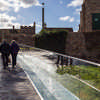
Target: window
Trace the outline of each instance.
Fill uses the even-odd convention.
[[[94,13],[96,14],[92,14],[92,29],[95,30],[100,30],[100,13]]]

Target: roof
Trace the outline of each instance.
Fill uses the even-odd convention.
[[[43,28],[49,31],[58,30],[66,30],[70,32],[73,32],[73,28]]]

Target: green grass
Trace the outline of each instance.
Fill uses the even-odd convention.
[[[20,47],[20,50],[34,50],[34,48],[28,48]]]
[[[80,65],[82,66],[63,66],[63,68],[60,68],[60,66],[57,70],[57,74],[58,72],[61,76],[62,75],[66,73],[70,74],[77,77],[83,79],[81,80],[85,80],[85,81],[99,89],[100,89],[100,67],[88,66]]]

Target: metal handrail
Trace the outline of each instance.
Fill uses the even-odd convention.
[[[33,48],[43,51],[47,52],[51,52],[58,55],[69,58],[69,59],[73,59],[77,60],[90,64],[97,66],[100,66],[100,64],[98,63],[93,62],[91,61],[85,60],[71,56],[66,55],[55,52],[48,50],[46,50],[34,47],[28,45],[20,44],[19,45],[19,46],[30,47],[28,48]]]
[[[56,54],[57,56],[61,56],[60,62],[62,62],[63,64],[61,64],[63,66],[64,64],[63,62],[65,59],[62,59],[63,57],[68,59],[66,59],[68,62],[67,64],[70,67],[69,65],[71,65],[72,64],[73,65],[71,62],[71,60],[81,61],[82,63],[84,63],[83,65],[85,65],[85,63],[90,65],[99,66],[100,67],[100,64],[99,63],[95,63],[96,62],[88,61],[88,60],[84,60],[79,58],[73,57],[72,56],[64,55],[64,54],[60,54],[61,53],[54,52],[49,50],[45,50],[40,48],[33,47],[28,45],[24,45],[24,44],[19,44],[19,46],[21,46],[21,47],[26,47],[26,48],[33,48],[33,51],[35,49],[35,50],[40,50],[41,51],[47,52],[47,53],[50,52],[50,53],[53,53]],[[81,79],[81,75],[80,75],[80,72],[81,70],[79,69],[79,77],[73,76],[72,74],[71,77],[77,80],[81,81],[79,82],[79,87],[81,82],[94,89],[94,90],[96,90],[96,91],[100,92],[100,90],[94,86],[84,80],[84,79]],[[81,64],[79,64],[79,67]],[[59,57],[57,59],[59,59]],[[59,67],[59,65],[57,67]],[[87,72],[87,73],[89,73]],[[63,61],[62,61],[63,60]],[[58,61],[59,62],[59,61]],[[58,63],[57,63],[58,64]],[[62,67],[63,68],[63,67]],[[80,97],[79,98],[80,98]]]

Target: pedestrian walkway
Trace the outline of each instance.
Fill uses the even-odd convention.
[[[57,81],[55,77],[56,77],[60,76],[56,73],[57,66],[53,63],[56,62],[49,59],[47,59],[47,55],[48,56],[50,52],[45,53],[47,52],[38,51],[34,51],[30,52],[32,51],[27,52],[29,51],[25,52],[19,53],[18,58],[18,62],[27,74],[31,80],[38,90],[43,99],[44,100],[81,100],[70,91],[61,84],[59,83],[61,82]],[[67,82],[66,83],[67,85]]]
[[[59,75],[61,74],[56,73],[57,69],[57,65],[55,63],[57,60],[57,55],[53,54],[52,52],[46,51],[47,52],[40,50],[42,51],[33,50],[32,51],[28,51],[20,52],[18,56],[18,62],[27,74],[31,80],[38,90],[40,94],[43,98],[43,100],[81,100],[79,99],[86,100],[100,100],[100,92],[97,91],[93,88],[92,88],[88,85],[82,81],[81,81],[74,76],[69,74]],[[77,61],[73,62],[76,63],[76,62]]]
[[[9,63],[9,68],[7,70],[3,70],[1,58],[0,59],[0,100],[41,100],[39,96],[31,83],[27,77],[24,71],[23,72],[23,68],[22,70],[18,64],[15,70],[11,70],[11,66]]]

